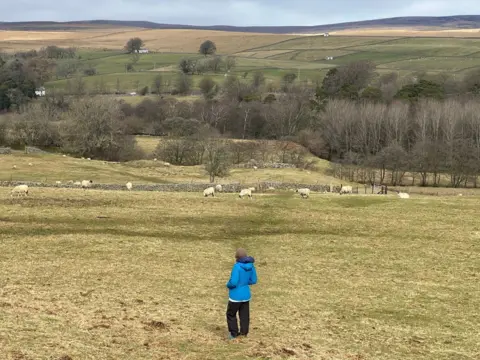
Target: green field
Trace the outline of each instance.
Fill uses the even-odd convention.
[[[302,72],[301,79],[314,81],[323,78],[329,68],[360,60],[370,60],[377,64],[379,73],[395,71],[403,75],[414,72],[423,71],[430,73],[438,73],[443,72],[463,74],[466,69],[480,67],[480,39],[428,38],[407,37],[403,38],[382,37],[314,36],[302,36],[297,38],[251,49],[239,49],[234,55],[237,59],[237,65],[233,73],[242,76],[246,73],[248,80],[254,71],[263,71],[269,81],[279,84],[284,74],[291,72]],[[126,64],[131,62],[131,56],[120,52],[82,49],[79,54],[84,67],[96,67],[98,75],[84,78],[88,89],[95,89],[101,78],[109,91],[113,92],[116,88],[118,78],[122,91],[135,91],[145,86],[151,86],[154,78],[159,71],[162,75],[169,89],[177,72],[177,65],[181,58],[186,57],[200,58],[198,54],[186,53],[161,53],[141,55],[135,66],[135,72],[126,73]],[[47,87],[65,88],[65,79],[48,82]],[[211,74],[219,83],[224,81],[224,73]],[[194,75],[194,86],[196,89],[202,76]],[[333,60],[326,60],[326,56],[333,56]]]

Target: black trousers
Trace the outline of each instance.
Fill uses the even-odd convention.
[[[249,330],[250,315],[249,310],[249,302],[233,302],[229,301],[228,303],[226,315],[228,328],[229,333],[234,337],[241,335],[245,336],[248,334]],[[240,323],[240,334],[239,332],[237,318],[237,312],[239,313]]]

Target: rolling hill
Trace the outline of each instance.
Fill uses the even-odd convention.
[[[411,17],[400,17],[341,23],[310,26],[249,26],[241,27],[224,25],[202,26],[174,24],[166,24],[144,21],[99,20],[64,22],[55,22],[51,21],[41,22],[0,22],[0,30],[46,31],[63,30],[69,30],[104,27],[131,27],[149,29],[178,29],[209,30],[239,32],[284,34],[295,33],[310,33],[379,27],[412,28],[430,28],[471,29],[480,28],[480,15],[458,15],[456,16],[430,17],[413,16]]]

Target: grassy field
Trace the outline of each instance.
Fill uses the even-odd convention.
[[[445,72],[462,75],[468,70],[480,66],[480,34],[479,30],[385,29],[367,29],[332,32],[330,37],[297,35],[279,35],[190,30],[153,30],[126,28],[99,28],[80,31],[43,32],[5,31],[0,33],[0,49],[8,51],[36,48],[52,44],[78,47],[83,67],[96,67],[98,75],[84,78],[88,89],[95,90],[102,81],[109,92],[116,90],[117,78],[120,83],[120,90],[128,92],[152,85],[153,79],[160,71],[169,89],[177,72],[178,61],[184,57],[198,58],[197,52],[201,42],[208,39],[216,43],[219,54],[236,56],[237,66],[233,73],[242,76],[247,73],[248,80],[254,71],[264,71],[269,82],[279,85],[284,74],[291,72],[302,72],[301,80],[321,80],[329,68],[360,60],[370,60],[376,63],[380,73],[394,71],[404,75],[420,71],[435,73]],[[125,73],[126,65],[132,61],[130,56],[122,53],[123,44],[132,36],[140,36],[152,53],[140,56],[133,73]],[[55,80],[47,83],[47,88],[65,88],[66,80]],[[213,75],[216,81],[222,82],[225,76],[221,73]],[[201,76],[194,76],[194,88],[198,87]],[[325,60],[330,55],[334,60]]]
[[[1,289],[0,294],[0,347],[3,359],[75,359],[296,359],[410,359],[441,360],[478,358],[480,351],[478,327],[480,300],[478,284],[480,254],[477,198],[415,197],[404,202],[394,197],[319,195],[303,200],[293,194],[266,195],[243,201],[231,194],[224,194],[214,199],[204,199],[199,194],[127,192],[61,189],[33,189],[27,199],[9,199],[7,188],[0,188],[0,262]],[[245,246],[256,259],[259,282],[253,289],[251,334],[247,339],[226,342],[225,310],[227,298],[226,286],[235,248]]]
[[[85,179],[92,180],[96,183],[111,183],[124,184],[130,181],[134,184],[163,183],[193,182],[208,183],[209,177],[201,166],[176,166],[166,167],[162,165],[160,161],[143,160],[117,164],[101,161],[91,160],[91,161],[57,155],[34,155],[17,154],[10,156],[0,156],[0,181],[34,181],[55,184],[56,180],[65,183],[69,181],[80,181]],[[327,173],[328,162],[318,159],[316,171],[306,171],[298,169],[261,169],[257,170],[249,169],[232,169],[229,177],[217,179],[221,183],[239,182],[245,184],[254,184],[260,181],[291,182],[311,184],[341,184],[340,180],[331,177]],[[148,152],[153,151],[158,143],[154,138],[150,140],[146,139],[139,142],[140,146]],[[18,168],[13,170],[13,164]],[[27,166],[30,162],[34,166]]]

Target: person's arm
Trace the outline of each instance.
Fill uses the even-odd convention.
[[[226,283],[227,288],[231,289],[235,288],[238,284],[239,280],[239,274],[238,270],[236,266],[233,266],[230,278],[227,284]]]
[[[252,268],[252,270],[249,281],[249,285],[253,285],[257,283],[257,275],[256,270],[254,265]]]

